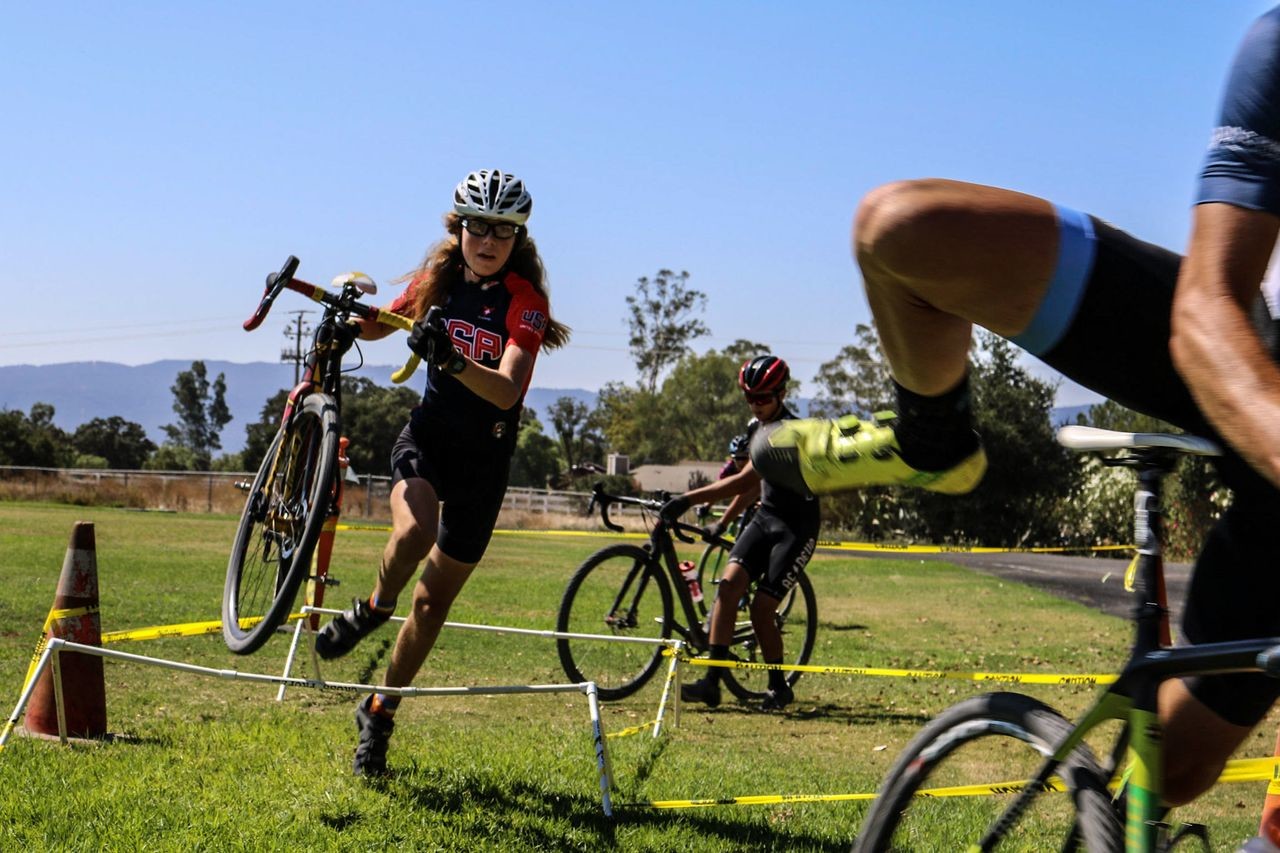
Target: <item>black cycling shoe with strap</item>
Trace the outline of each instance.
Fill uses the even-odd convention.
[[[681,700],[688,702],[699,702],[712,709],[720,705],[721,699],[719,684],[704,678],[681,686]]]
[[[353,763],[353,771],[355,775],[368,776],[384,776],[388,773],[386,757],[390,737],[394,729],[394,719],[370,710],[373,698],[372,694],[360,703],[356,711],[355,718],[358,735],[358,740]]]
[[[318,633],[315,640],[316,653],[323,659],[328,660],[340,657],[351,651],[358,642],[389,619],[395,610],[379,611],[374,609],[367,599],[354,598],[352,607],[337,616]]]

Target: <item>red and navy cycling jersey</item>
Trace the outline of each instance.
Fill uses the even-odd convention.
[[[497,369],[508,346],[518,346],[536,357],[541,346],[548,320],[548,302],[529,282],[511,271],[501,278],[479,283],[461,283],[453,287],[443,307],[445,321],[454,346],[481,366]],[[528,380],[515,405],[505,411],[478,396],[453,376],[432,365],[427,371],[427,380],[422,402],[414,411],[414,419],[426,418],[465,430],[477,430],[500,438],[505,435],[514,440]],[[411,315],[416,282],[411,284],[388,308],[391,312]]]
[[[1280,6],[1255,21],[1238,49],[1228,80],[1217,125],[1213,133],[1198,187],[1196,203],[1223,202],[1246,208],[1280,214]]]

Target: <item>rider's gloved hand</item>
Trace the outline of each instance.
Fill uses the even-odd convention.
[[[430,364],[438,366],[443,365],[455,355],[455,350],[442,316],[431,314],[415,323],[408,339],[408,347]]]
[[[344,324],[335,327],[335,340],[339,347],[341,353],[345,355],[351,347],[356,339],[360,336],[362,327],[358,320],[350,320]]]
[[[718,539],[722,537],[725,530],[725,526],[723,522],[718,520],[714,523],[704,528],[704,538],[710,540]]]
[[[668,500],[659,511],[659,515],[662,520],[668,523],[674,522],[685,512],[689,509],[691,503],[689,499],[682,495],[678,495]]]

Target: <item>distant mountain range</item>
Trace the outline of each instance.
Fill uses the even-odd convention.
[[[0,408],[28,412],[33,404],[42,402],[55,406],[54,422],[68,432],[93,418],[117,416],[140,424],[158,445],[166,437],[162,426],[176,422],[171,388],[179,373],[190,369],[191,361],[167,360],[136,366],[105,362],[79,362],[37,366],[0,366]],[[234,416],[220,435],[224,452],[234,452],[244,447],[246,425],[257,421],[265,401],[278,391],[294,385],[294,369],[291,364],[263,362],[243,363],[206,360],[205,364],[211,380],[219,374],[225,374],[227,404]],[[525,401],[547,425],[547,410],[559,397],[568,396],[594,408],[597,392],[581,389],[530,388]],[[353,373],[391,388],[390,376],[400,365],[366,365]],[[423,379],[415,376],[409,380],[411,387],[420,392]]]
[[[162,426],[176,422],[171,388],[179,372],[191,369],[189,361],[167,360],[135,366],[106,362],[79,362],[37,366],[0,366],[0,408],[28,412],[33,404],[42,402],[55,406],[55,424],[69,431],[94,418],[116,415],[141,425],[157,445],[166,438]],[[294,385],[294,367],[289,364],[264,362],[238,363],[223,361],[205,361],[211,379],[222,373],[226,377],[227,403],[234,417],[220,435],[224,452],[235,452],[243,447],[246,425],[257,421],[266,400],[281,389]],[[535,411],[544,424],[549,426],[548,410],[558,398],[567,396],[594,408],[597,392],[579,388],[557,389],[534,387],[527,392],[526,405]],[[399,365],[366,365],[353,374],[391,388],[390,376]],[[1077,413],[1087,412],[1089,405],[1058,408],[1051,412],[1054,426],[1075,422]],[[808,399],[797,399],[792,404],[802,415],[807,411]],[[422,379],[415,377],[409,381],[415,390],[421,390]]]

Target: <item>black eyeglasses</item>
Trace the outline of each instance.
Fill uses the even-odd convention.
[[[744,395],[748,403],[761,405],[766,404],[777,398],[777,392],[753,393],[748,392]]]
[[[491,233],[496,240],[511,240],[520,230],[520,226],[506,222],[497,222],[481,219],[472,219],[468,218],[461,221],[461,226],[474,236],[483,237]]]

